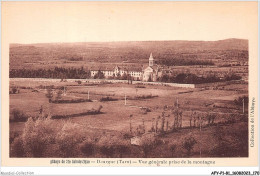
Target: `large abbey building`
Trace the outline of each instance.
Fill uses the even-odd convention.
[[[114,66],[116,67],[110,69],[108,68],[91,69],[91,77],[94,77],[99,71],[103,73],[106,78],[113,78],[119,76],[123,76],[124,74],[130,76],[133,80],[148,81],[157,81],[157,78],[162,75],[159,68],[155,63],[152,53],[150,55],[148,64],[138,68],[121,68],[117,66]]]
[[[146,66],[144,67],[142,73],[143,71],[143,75],[142,80],[145,81],[157,81],[157,79],[159,76],[159,69],[158,65],[155,65],[154,59],[152,55],[152,53],[151,53],[149,58],[149,62],[148,66]]]

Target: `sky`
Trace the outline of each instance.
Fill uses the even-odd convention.
[[[40,43],[63,42],[89,42],[112,41],[135,41],[168,40],[202,40],[209,41],[220,40],[230,38],[237,38],[248,39],[250,35],[247,29],[257,22],[257,2],[2,2],[2,29],[3,39],[7,40],[11,43]]]

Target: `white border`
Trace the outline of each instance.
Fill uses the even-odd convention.
[[[10,173],[7,175],[32,175],[26,172],[33,172],[33,175],[210,175],[214,171],[223,171],[225,172],[229,170],[230,174],[234,171],[259,171],[259,165],[260,161],[259,152],[258,153],[258,167],[101,167],[103,168],[97,167],[2,167],[2,162],[1,160],[0,171],[2,173]],[[258,20],[259,18],[259,14],[260,4],[258,0],[252,0],[258,2]],[[259,73],[260,63],[258,63],[258,73],[257,75],[259,79],[260,74]],[[0,87],[1,92],[2,90],[2,80],[1,78]],[[258,33],[258,46],[260,46],[259,43],[259,30]],[[1,67],[0,65],[0,71],[1,69],[0,75],[3,77]],[[23,0],[7,0],[10,1],[25,1]],[[244,1],[242,0],[228,0],[231,1]],[[258,93],[258,100],[260,99],[260,95]],[[26,0],[29,1],[38,1],[36,0]],[[258,51],[258,60],[259,58],[259,49]],[[2,109],[1,103],[2,103],[0,100],[0,106]],[[107,0],[98,0],[101,1],[109,1]],[[203,1],[211,1],[209,0],[200,0]],[[258,79],[258,87],[260,85]],[[259,103],[258,108],[259,111],[260,104]],[[0,130],[1,128],[1,120],[0,122]],[[0,134],[0,139],[2,144],[1,136]],[[65,1],[63,0],[55,0],[58,1]],[[87,1],[85,0],[77,0],[80,1]],[[175,1],[173,0],[165,0],[168,1]],[[257,131],[258,135],[259,138],[259,131]],[[3,97],[1,93],[0,98]],[[258,122],[258,127],[260,124],[258,120]],[[150,1],[148,0],[141,0],[144,1]],[[196,0],[189,0],[192,1],[198,1]],[[220,1],[226,1],[224,0],[217,0]],[[258,30],[259,28],[259,22],[258,24]],[[2,32],[0,38],[2,38]],[[0,160],[1,158],[1,152],[0,154]],[[47,0],[41,0],[44,1],[49,1]],[[0,149],[1,151],[1,144]],[[124,0],[122,1],[128,1]],[[183,0],[181,1],[187,1]],[[1,9],[1,3],[0,6]],[[0,20],[1,23],[1,17]],[[0,30],[1,33],[1,27]]]

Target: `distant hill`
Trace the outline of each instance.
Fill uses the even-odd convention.
[[[75,64],[85,62],[118,63],[126,62],[135,63],[146,63],[150,53],[152,52],[155,59],[159,60],[166,59],[188,59],[211,60],[241,60],[248,61],[248,40],[240,39],[225,39],[227,40],[211,41],[148,41],[114,42],[97,42],[75,43],[50,43],[28,44],[10,44],[10,66],[13,67],[22,66],[31,63],[47,62],[50,64],[64,64],[73,63]]]

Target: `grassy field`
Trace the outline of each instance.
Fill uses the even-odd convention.
[[[187,88],[177,88],[154,85],[145,85],[145,88],[137,88],[136,85],[120,84],[108,84],[90,85],[83,83],[79,85],[75,82],[56,82],[24,81],[11,81],[9,86],[17,86],[20,91],[18,94],[10,94],[10,118],[12,118],[12,111],[17,108],[28,116],[33,117],[39,116],[41,105],[44,114],[61,115],[77,114],[95,109],[102,105],[101,114],[91,115],[87,115],[69,118],[52,120],[55,124],[63,123],[67,121],[76,125],[80,128],[91,130],[93,132],[110,132],[123,134],[127,134],[130,130],[129,123],[130,119],[129,116],[132,115],[131,121],[132,129],[135,130],[139,127],[144,124],[146,133],[150,130],[154,124],[154,119],[162,115],[163,112],[170,116],[165,118],[169,126],[173,125],[174,116],[170,108],[178,101],[179,109],[183,112],[182,123],[182,127],[190,127],[190,114],[194,111],[198,112],[201,116],[205,116],[209,113],[213,113],[217,116],[214,122],[224,122],[230,114],[237,114],[239,117],[242,113],[242,107],[234,104],[234,99],[248,94],[247,85],[240,84],[238,85],[228,85],[226,89],[222,90],[191,89]],[[40,85],[44,86],[53,85],[56,87],[65,85],[67,89],[66,96],[62,96],[63,99],[77,99],[81,98],[88,99],[88,93],[92,102],[74,103],[57,104],[49,102],[46,96],[46,90],[38,88]],[[180,150],[180,140],[189,134],[193,133],[198,142],[198,128],[193,129],[183,129],[179,132],[166,134],[161,139],[170,143],[176,143],[177,147],[176,151]],[[13,135],[15,133],[22,134],[25,122],[10,122],[10,134]],[[207,138],[213,135],[214,131],[219,130],[220,127],[203,128],[204,140],[212,140]],[[246,126],[245,122],[237,124],[225,125],[221,127],[227,131],[234,128],[234,134],[239,126]],[[215,141],[200,141],[203,145],[203,156],[212,156],[207,149],[207,143],[212,143]],[[100,99],[107,96],[115,99],[118,101],[107,101],[101,102]],[[148,96],[151,95],[155,97],[146,99],[135,99],[136,96]],[[193,156],[198,157],[198,145],[195,146]],[[174,155],[172,157],[184,157],[185,152],[181,152],[178,156]],[[144,112],[142,108],[148,108],[151,112]],[[239,87],[238,91],[233,90],[232,87]],[[54,92],[54,99],[57,96]],[[151,157],[157,157],[151,154],[150,154]],[[241,154],[245,156],[246,152]],[[165,157],[166,153],[161,155]],[[159,122],[158,126],[162,125]]]

